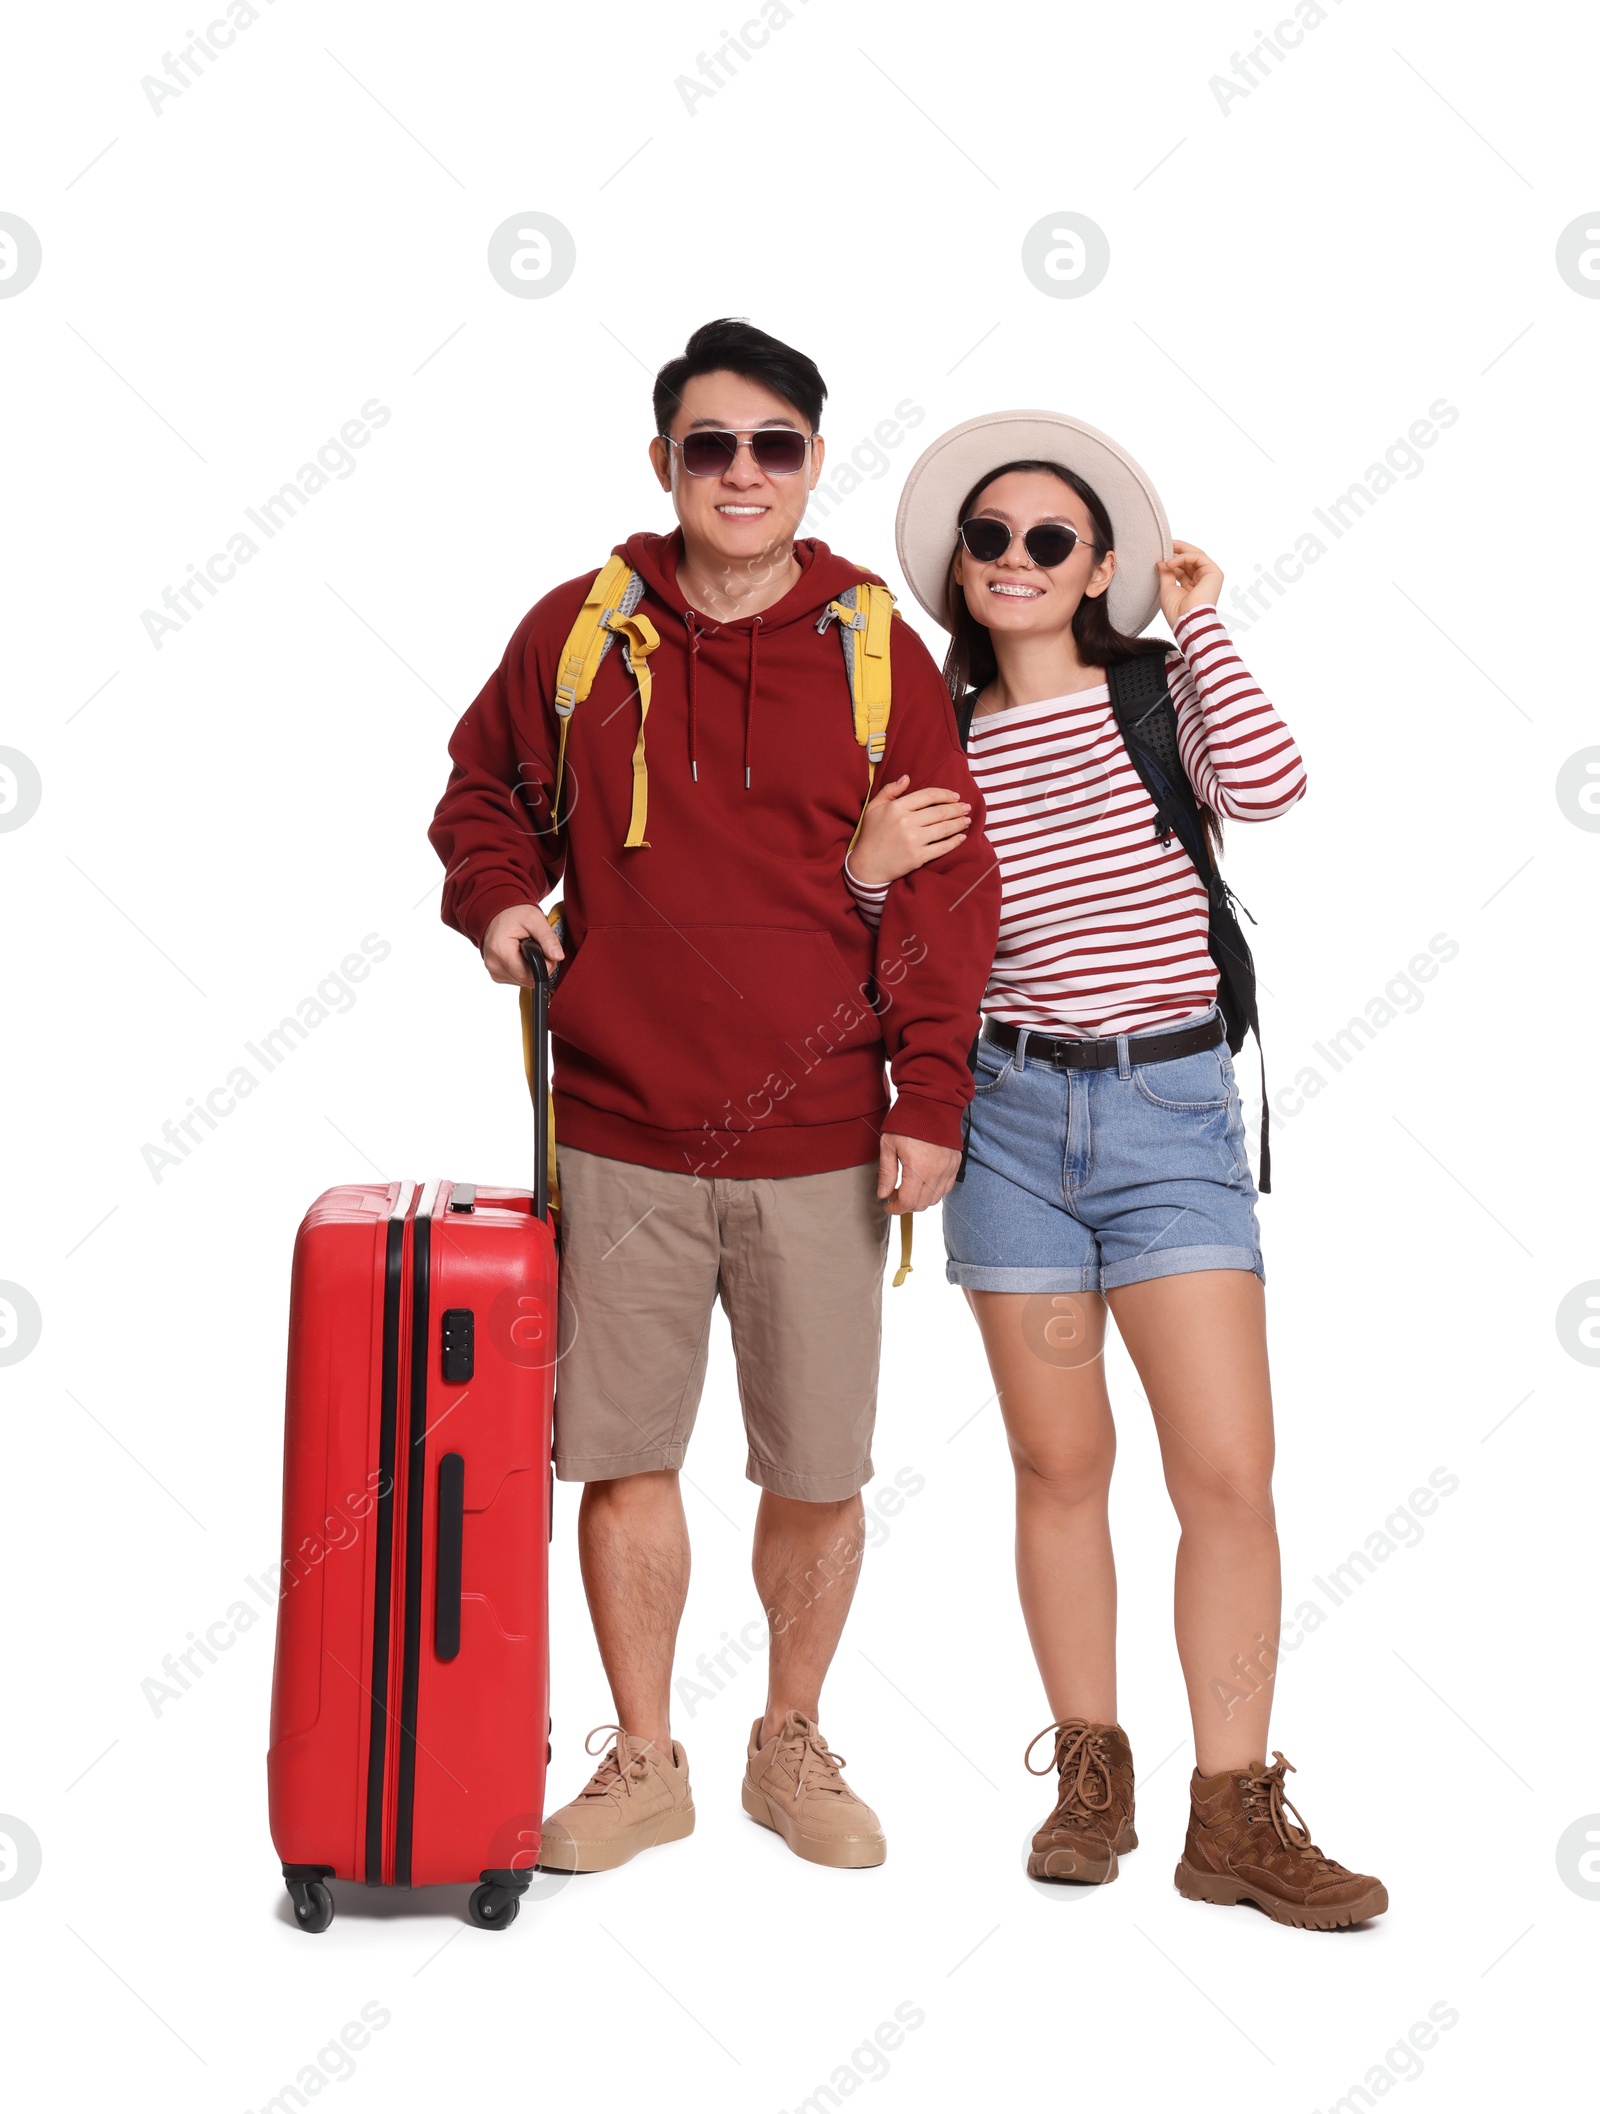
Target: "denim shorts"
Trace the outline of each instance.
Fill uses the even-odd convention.
[[[1169,1275],[1222,1268],[1264,1273],[1238,1089],[1226,1043],[1199,1054],[1141,1066],[1136,1060],[1138,1039],[1120,1038],[1118,1067],[1070,1072],[1029,1054],[1024,1030],[1015,1053],[984,1036],[978,1041],[966,1171],[943,1205],[948,1281],[973,1290],[1028,1293],[1105,1291]]]

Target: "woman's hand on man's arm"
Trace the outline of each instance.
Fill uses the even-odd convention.
[[[866,887],[880,887],[913,871],[964,842],[970,823],[970,805],[948,788],[928,787],[909,792],[909,775],[885,783],[869,800],[859,835],[849,854],[850,873]]]

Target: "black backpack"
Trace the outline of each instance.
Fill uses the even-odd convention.
[[[1155,832],[1165,846],[1175,833],[1207,890],[1209,905],[1209,949],[1219,975],[1217,1001],[1230,1051],[1237,1054],[1249,1033],[1255,1034],[1260,1058],[1261,1044],[1253,959],[1235,910],[1236,900],[1213,859],[1197,801],[1180,758],[1176,714],[1167,683],[1165,647],[1108,668],[1107,674],[1113,713],[1128,756],[1156,807]],[[1263,1058],[1259,1192],[1271,1191],[1269,1119]],[[966,749],[978,693],[974,690],[954,706],[961,744]]]

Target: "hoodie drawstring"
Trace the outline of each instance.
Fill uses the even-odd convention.
[[[693,610],[685,609],[685,617],[689,650],[687,681],[687,746],[692,780],[697,782],[698,776],[696,753],[696,674],[700,635]]]
[[[764,620],[757,614],[753,619],[749,636],[750,640],[745,711],[744,778],[746,791],[751,787],[751,761],[754,705],[756,694],[758,637]]]
[[[689,652],[687,675],[687,749],[692,781],[698,782],[697,747],[697,664],[702,632],[694,611],[686,609],[684,613]],[[757,614],[751,622],[745,703],[744,774],[745,789],[750,790],[752,779],[752,750],[754,706],[757,692],[758,644],[763,618]]]

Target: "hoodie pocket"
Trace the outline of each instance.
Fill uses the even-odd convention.
[[[827,1122],[875,1111],[883,1105],[881,1033],[871,1004],[824,930],[713,925],[688,927],[603,927],[590,930],[551,1000],[551,1033],[559,1045],[557,1083],[587,1104],[653,1128],[674,1131],[748,1126],[750,1122]]]

